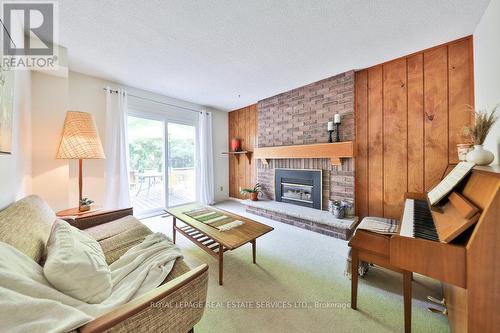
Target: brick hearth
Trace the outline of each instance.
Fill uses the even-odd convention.
[[[291,225],[304,229],[320,233],[329,236],[345,240],[349,240],[352,235],[354,228],[349,227],[345,227],[333,226],[319,223],[301,218],[296,217],[292,216],[282,213],[265,209],[263,208],[247,206],[246,209],[247,212],[251,213]]]

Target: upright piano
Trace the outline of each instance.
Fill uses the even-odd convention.
[[[411,332],[411,285],[414,272],[442,281],[444,300],[451,332],[500,332],[500,167],[476,167],[442,200],[436,209],[427,204],[426,193],[406,193],[404,210],[398,232],[393,235],[386,235],[358,229],[348,244],[352,249],[352,265],[351,308],[357,309],[357,287],[358,279],[357,268],[360,260],[403,273],[403,285],[405,332]]]

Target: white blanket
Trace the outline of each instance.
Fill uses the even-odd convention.
[[[64,332],[72,330],[117,307],[158,287],[171,271],[176,259],[183,256],[177,248],[164,234],[156,233],[147,236],[142,243],[129,249],[125,254],[110,266],[113,282],[113,288],[110,297],[100,304],[88,304],[64,294],[53,288],[44,276],[42,267],[21,252],[6,243],[0,242],[0,327],[3,332]]]

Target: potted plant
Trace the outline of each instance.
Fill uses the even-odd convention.
[[[495,115],[497,109],[500,105],[498,105],[490,112],[483,110],[477,110],[472,109],[475,115],[475,120],[473,125],[464,128],[464,134],[470,138],[474,145],[474,149],[466,154],[467,161],[476,163],[478,165],[489,165],[494,159],[493,153],[483,148],[483,144],[491,128],[498,118],[496,114]]]
[[[249,196],[250,200],[254,201],[258,201],[258,194],[262,192],[261,190],[261,186],[258,182],[253,188],[246,188],[241,190],[240,192],[241,194],[246,196],[247,195]]]
[[[90,207],[93,202],[94,204],[94,201],[87,198],[82,198],[79,203],[80,203],[79,210],[81,212],[85,212],[90,210]]]

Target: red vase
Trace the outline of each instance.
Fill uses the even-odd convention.
[[[241,140],[237,139],[231,139],[231,150],[236,152],[241,150]]]

